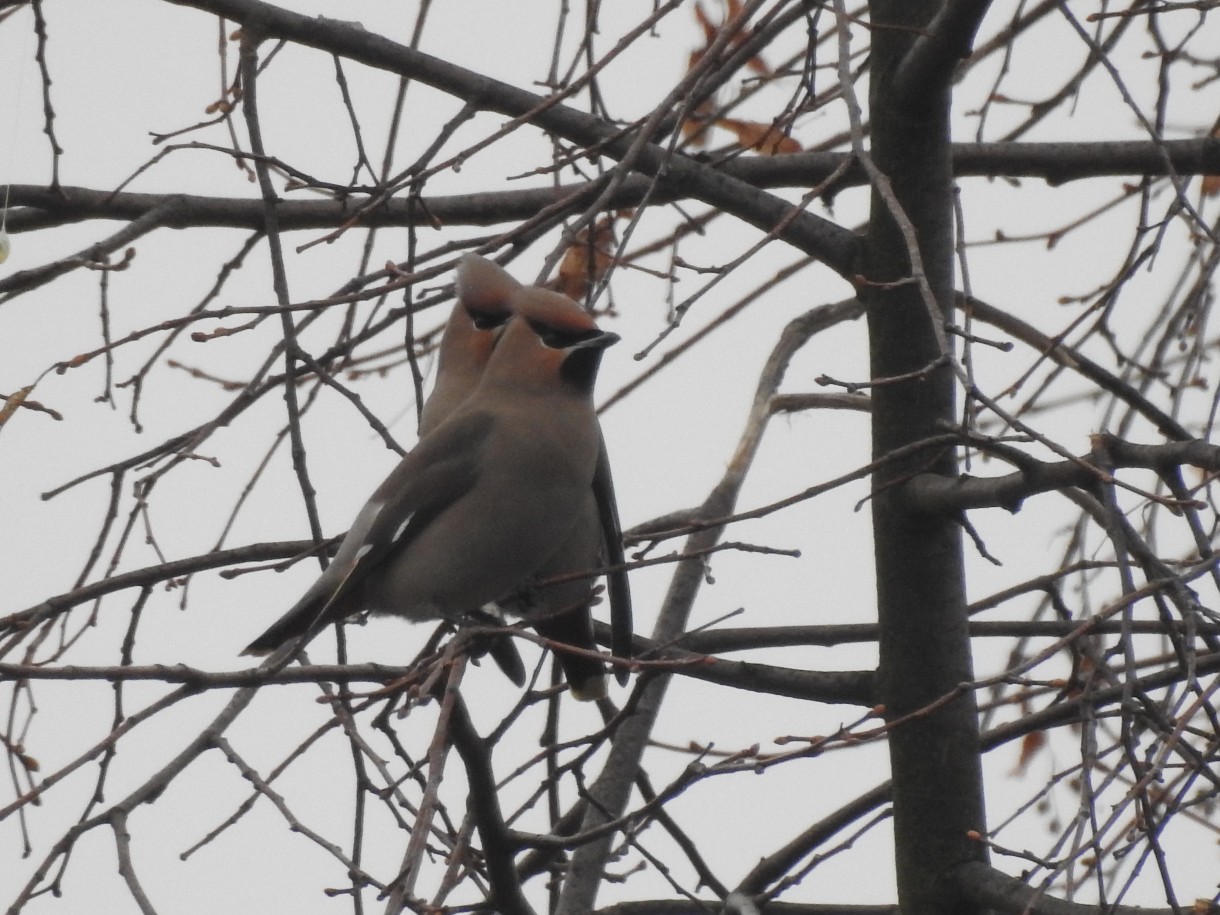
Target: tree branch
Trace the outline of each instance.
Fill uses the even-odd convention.
[[[1092,488],[1099,483],[1099,471],[1091,465],[1092,455],[1084,455],[1077,461],[1046,462],[1021,454],[1016,472],[999,477],[981,478],[963,474],[953,478],[927,473],[916,475],[903,488],[903,493],[913,507],[927,513],[953,513],[972,508],[1001,507],[1013,512],[1019,511],[1024,499],[1032,495],[1070,487]],[[1199,440],[1149,445],[1130,444],[1108,434],[1100,434],[1099,438],[1115,468],[1143,468],[1163,472],[1185,465],[1209,471],[1220,470],[1220,447]],[[1012,449],[1005,449],[1001,457],[1012,456]]]
[[[1172,172],[1181,175],[1220,175],[1220,139],[1209,137],[1156,144],[1146,140],[1085,143],[959,143],[952,146],[955,177],[1041,177],[1052,185],[1099,177],[1163,177]],[[391,198],[368,208],[370,190],[355,188],[346,196],[320,200],[284,200],[278,206],[281,231],[328,230],[354,219],[369,228],[428,224],[431,216],[446,225],[488,226],[528,219],[557,202],[593,190],[593,181],[508,191],[474,191],[466,194]],[[167,228],[213,226],[259,230],[264,222],[261,200],[184,194],[118,192],[64,185],[57,190],[35,185],[12,185],[7,229],[15,234],[93,219],[133,220],[172,201],[172,207],[160,214],[156,225]],[[764,189],[817,187],[846,166],[851,153],[813,151],[768,157],[739,157],[712,164],[690,159],[692,167]],[[634,207],[645,199],[658,204],[691,199],[677,185],[664,181],[655,187],[651,178],[635,175],[627,177],[604,203],[608,211]],[[827,193],[864,185],[868,177],[858,165],[849,165]]]
[[[794,210],[793,205],[724,173],[718,173],[681,154],[647,142],[635,149],[637,138],[635,131],[624,131],[593,116],[389,40],[348,23],[294,13],[257,0],[169,0],[175,4],[197,8],[256,29],[261,37],[287,40],[416,80],[483,109],[526,120],[539,128],[616,160],[631,152],[635,168],[672,190],[725,210],[766,233],[782,225],[778,237],[827,264],[843,277],[851,276],[859,242],[854,233],[808,212]]]
[[[0,633],[19,631],[24,632],[41,622],[79,605],[117,591],[159,583],[198,572],[247,562],[288,559],[308,553],[315,546],[311,540],[259,543],[213,552],[160,564],[116,575],[50,598],[28,609],[0,618]],[[8,650],[0,647],[0,658]]]
[[[946,876],[962,895],[980,906],[1003,913],[1026,913],[1030,915],[1090,915],[1099,911],[1097,904],[1078,903],[1056,898],[1035,887],[1030,886],[981,862],[965,862]],[[1109,915],[1180,915],[1181,909],[1171,908],[1155,908],[1110,904],[1103,909]],[[1202,905],[1196,905],[1190,911],[1196,915],[1214,915],[1220,911],[1220,907],[1205,901]]]
[[[449,735],[464,765],[470,790],[467,807],[474,819],[483,844],[483,853],[491,886],[491,903],[495,911],[510,915],[533,915],[533,909],[523,895],[513,860],[515,848],[509,837],[500,806],[496,780],[491,763],[491,756],[486,743],[476,730],[463,700],[458,696],[451,713]]]
[[[946,0],[940,10],[905,54],[893,79],[897,105],[916,105],[944,90],[959,62],[969,57],[972,52],[975,35],[990,5],[990,0]]]

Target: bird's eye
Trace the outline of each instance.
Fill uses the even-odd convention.
[[[468,312],[473,323],[476,328],[483,331],[492,330],[500,327],[505,324],[509,317],[509,313],[498,311],[480,311],[468,309]]]
[[[601,332],[597,327],[577,330],[569,328],[556,327],[540,321],[530,320],[530,326],[546,346],[556,349],[565,349],[577,343],[599,336]]]

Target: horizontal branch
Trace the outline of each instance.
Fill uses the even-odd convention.
[[[879,632],[877,623],[792,626],[722,628],[693,633],[683,637],[682,646],[690,651],[708,653],[788,647],[834,647],[839,645],[876,642]],[[968,624],[971,638],[1067,638],[1076,633],[1094,635],[1110,634],[1123,635],[1129,634],[1194,636],[1220,635],[1220,624],[1167,620],[1103,620],[1090,617],[1082,620],[1017,620],[975,621]]]
[[[999,507],[1016,512],[1028,496],[1071,487],[1090,489],[1099,484],[1099,473],[1090,454],[1077,461],[1047,462],[1023,455],[1020,470],[1007,475],[985,478],[962,475],[952,479],[928,473],[916,475],[904,488],[904,495],[911,506],[920,511],[931,513],[953,513],[968,509]],[[1097,436],[1113,469],[1138,468],[1162,471],[1185,465],[1211,471],[1220,470],[1220,447],[1201,441],[1174,442],[1152,445],[1138,445],[1105,434]]]
[[[768,694],[829,704],[846,704],[869,708],[877,702],[875,691],[875,672],[870,670],[844,671],[826,671],[790,668],[753,662],[745,662],[706,657],[697,653],[669,649],[658,652],[658,659],[677,662],[702,660],[706,663],[688,663],[672,672],[711,683],[761,694]],[[646,640],[636,639],[637,652]]]
[[[687,156],[641,140],[636,130],[627,130],[562,103],[485,76],[368,31],[356,24],[299,14],[258,0],[172,0],[175,4],[196,8],[242,24],[259,38],[287,40],[417,81],[460,99],[475,108],[515,117],[581,147],[615,160],[631,156],[631,168],[654,179],[659,186],[719,208],[817,258],[843,277],[851,277],[860,242],[853,232],[723,172],[718,172]]]
[[[982,862],[965,862],[948,876],[961,895],[978,906],[1002,913],[1027,913],[1031,915],[1092,915],[1100,910],[1096,904],[1073,902],[1054,897],[1005,874]],[[1171,908],[1157,908],[1110,904],[1103,909],[1109,915],[1176,915],[1184,910]],[[1205,901],[1202,905],[1197,904],[1189,911],[1202,915],[1216,915],[1220,908]]]
[[[597,909],[598,915],[706,915],[710,912],[722,912],[732,915],[752,910],[739,906],[725,906],[705,901],[681,899],[655,899],[624,902]],[[827,904],[768,901],[763,911],[768,915],[901,915],[898,906],[891,904]]]
[[[1206,138],[1155,143],[1150,141],[956,144],[952,147],[956,177],[1040,177],[1052,184],[1097,177],[1155,177],[1167,175],[1167,162],[1178,175],[1220,174],[1220,139]],[[341,199],[283,200],[276,209],[281,231],[330,230],[359,215],[361,226],[394,227],[431,223],[433,218],[446,225],[488,226],[528,219],[555,203],[594,190],[592,183],[571,183],[519,190],[388,199],[373,209],[364,210],[370,194],[356,190]],[[7,230],[16,234],[90,219],[135,220],[159,210],[159,224],[166,228],[227,227],[256,231],[263,228],[264,211],[261,199],[178,194],[122,193],[72,186],[55,189],[32,185],[12,185]],[[724,175],[758,189],[807,188],[818,186],[847,165],[851,153],[808,152],[770,157],[739,157],[715,165],[690,158],[691,167],[715,175]],[[652,178],[629,176],[603,204],[607,211],[632,208],[647,198],[654,203],[668,203],[699,196],[666,181],[649,194]],[[865,184],[866,176],[861,168],[847,167],[829,192]]]
[[[23,632],[37,624],[80,605],[118,591],[151,586],[196,573],[235,566],[242,563],[287,560],[313,552],[316,544],[308,540],[257,543],[198,555],[125,572],[49,598],[29,608],[0,618],[0,633]],[[761,627],[729,627],[685,634],[680,645],[687,652],[709,654],[750,649],[817,646],[824,647],[874,641],[879,637],[877,624],[820,625]],[[1056,620],[1022,621],[973,622],[970,627],[971,637],[1063,637],[1071,635],[1082,623]],[[1098,633],[1184,634],[1220,634],[1220,627],[1200,622],[1188,631],[1184,622],[1151,621],[1096,621],[1090,631]],[[609,627],[599,625],[597,635],[601,644],[610,645]],[[655,650],[655,643],[637,636],[639,653]],[[718,673],[705,676],[688,669],[683,672],[711,681],[725,675]],[[1159,450],[1149,459],[1164,457],[1164,446],[1151,446]],[[717,661],[724,671],[729,662]],[[1128,446],[1137,449],[1150,446]]]
[[[952,145],[954,169],[956,176],[1023,177],[1043,178],[1052,186],[1082,179],[1104,177],[1164,177],[1173,174],[1183,176],[1220,174],[1220,139],[1210,138],[1156,142],[1145,140],[1097,142],[1044,142],[1036,143],[1006,142]]]
[[[1091,715],[1110,706],[1127,701],[1131,694],[1145,694],[1187,682],[1190,678],[1220,672],[1220,653],[1200,652],[1193,656],[1191,670],[1187,671],[1176,665],[1111,686],[1060,699],[1054,704],[988,730],[981,735],[981,748],[986,752],[1035,732],[1078,723],[1084,719],[1086,708]]]
[[[317,546],[309,540],[258,543],[213,552],[155,565],[112,576],[51,598],[25,610],[0,618],[0,634],[23,630],[79,605],[120,590],[149,586],[183,576],[246,562],[285,560],[311,552]]]
[[[253,686],[316,683],[390,682],[413,675],[415,668],[373,663],[337,665],[304,665],[277,670],[259,667],[235,671],[208,671],[184,665],[100,666],[63,665],[55,666],[0,663],[0,681],[25,680],[81,681],[151,681],[189,685],[198,689],[227,689]],[[651,641],[637,636],[635,648],[641,657],[636,666],[653,667],[733,688],[831,704],[847,704],[870,707],[875,703],[875,672],[805,670],[712,658],[688,651],[660,650]],[[735,636],[735,643],[719,646],[727,649],[818,644],[827,645],[876,640],[875,625],[815,627],[778,627],[753,640],[749,629],[690,635],[689,642],[717,644],[716,635]],[[1186,626],[1168,626],[1158,621],[1012,622],[972,623],[971,635],[1068,637],[1076,632],[1094,634],[1112,632],[1162,634],[1169,628],[1185,633]],[[1165,672],[1155,675],[1160,686],[1168,682]],[[1196,626],[1196,630],[1216,630],[1215,626]],[[1209,670],[1217,659],[1206,656]]]
[[[197,689],[225,689],[272,685],[290,685],[308,683],[385,683],[403,679],[418,672],[416,668],[382,664],[306,665],[282,668],[260,667],[234,671],[208,671],[182,664],[164,665],[97,666],[65,665],[52,666],[0,663],[0,681],[24,680],[125,682],[130,681],[149,681],[187,685]]]
[[[257,686],[311,683],[386,683],[414,676],[417,668],[373,663],[338,665],[307,665],[278,669],[262,667],[233,671],[208,671],[182,664],[166,665],[91,666],[0,663],[0,681],[46,680],[51,681],[98,681],[109,682],[148,681],[187,685],[196,689],[230,689]],[[872,706],[873,678],[872,671],[806,671],[761,664],[725,661],[685,652],[671,652],[636,662],[636,666],[647,670],[659,669],[741,689],[824,703]]]

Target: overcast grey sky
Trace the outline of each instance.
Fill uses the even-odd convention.
[[[110,493],[105,476],[46,501],[39,494],[204,422],[234,397],[215,380],[247,380],[279,336],[278,319],[249,332],[195,343],[185,334],[150,374],[140,400],[141,433],[129,422],[130,388],[103,404],[104,359],[55,375],[45,369],[100,346],[100,273],[81,269],[0,306],[0,394],[39,381],[33,397],[64,417],[22,411],[0,436],[1,616],[70,589],[95,541]],[[62,184],[112,190],[164,148],[149,138],[203,121],[220,88],[215,17],[152,0],[44,4]],[[700,503],[732,458],[761,368],[785,324],[814,306],[851,297],[850,285],[818,265],[781,284],[603,417],[625,527]],[[249,793],[241,777],[216,751],[203,757],[155,804],[139,808],[130,824],[142,881],[161,911],[340,911],[350,903],[325,897],[319,888],[345,885],[342,866],[287,825],[264,799],[234,828],[181,863],[178,856],[231,813]],[[727,539],[800,552],[800,557],[729,551],[713,557],[691,624],[699,627],[739,610],[727,626],[875,622],[866,479],[733,530]],[[887,776],[883,744],[699,783],[670,808],[692,835],[724,835],[708,847],[708,866],[729,883],[803,825]],[[160,481],[116,572],[209,551],[285,418],[277,393],[210,438],[192,461]],[[195,575],[187,593],[155,588],[145,608],[133,662],[242,670],[238,650],[296,599],[318,568],[304,561],[282,574]],[[1043,242],[969,248],[973,292],[1054,332],[1072,320],[1059,296],[1087,293],[1110,276],[1136,215],[1132,201],[1050,248]],[[654,786],[663,787],[689,764],[688,743],[777,751],[776,737],[829,733],[859,717],[859,710],[753,695],[677,677],[655,737],[664,743],[646,757]],[[265,141],[272,154],[319,178],[342,184],[351,178],[355,146],[328,55],[291,46],[281,50],[258,83]],[[624,337],[604,358],[598,398],[602,401],[799,255],[776,241],[706,292],[664,344],[636,359],[668,325],[667,284],[645,270],[615,270],[602,323]],[[181,315],[201,302],[246,233],[224,229],[159,230],[138,240],[130,269],[106,274],[111,338]],[[421,49],[536,92],[550,61],[556,11],[550,6],[452,0],[431,9]],[[869,461],[866,413],[821,410],[773,419],[738,507],[747,510],[849,472]],[[302,422],[323,532],[337,535],[397,459],[345,398],[325,391]],[[46,184],[51,168],[28,8],[0,24],[0,181]],[[1080,182],[1067,194],[1038,182],[962,181],[966,241],[1057,227],[1117,196],[1120,179]],[[1032,577],[1066,544],[1069,508],[1046,495],[1015,516],[989,509],[971,517],[1002,567],[969,553],[972,598]],[[680,76],[703,35],[688,8],[627,49],[602,76],[606,107],[624,121],[647,114]],[[95,684],[41,683],[25,746],[48,774],[108,732],[114,696]],[[307,826],[339,844],[350,841],[350,748],[333,734],[294,764],[276,786]],[[69,777],[41,806],[0,824],[0,897],[11,900],[51,844],[79,815],[96,778],[93,764]],[[330,715],[313,686],[267,688],[227,736],[264,773]],[[155,718],[126,737],[111,768],[107,798],[119,798],[176,753],[221,706],[227,696],[208,693]],[[824,902],[883,902],[893,898],[888,825],[882,822],[852,852],[824,861],[786,899]],[[428,183],[430,196],[545,185],[550,177],[527,174],[552,157],[548,141],[525,128]],[[307,538],[306,515],[285,447],[279,447],[238,516],[226,545]],[[258,190],[224,153],[181,148],[142,172],[125,190],[252,198]],[[289,296],[295,303],[330,296],[357,272],[364,235],[293,250],[326,234],[309,230],[288,235]],[[1091,77],[1069,117],[1053,117],[1024,139],[1142,138],[1141,129],[1103,73]],[[814,378],[868,379],[864,323],[852,322],[819,336],[793,360],[783,391],[820,392]],[[90,833],[69,864],[64,900],[36,899],[28,912],[79,910],[82,901],[126,900],[109,837]],[[119,223],[86,222],[16,236],[0,277],[66,256],[119,229]],[[397,78],[348,63],[344,68],[370,157],[380,163]],[[1032,99],[1078,65],[1084,48],[1062,23],[1048,22],[1035,54],[1012,61]],[[353,384],[402,447],[414,443],[414,401],[404,367]],[[395,165],[410,163],[462,103],[418,84],[411,87]],[[1015,747],[988,757],[990,816],[998,823],[1050,776],[1057,761],[1043,757],[1011,780]],[[66,660],[74,664],[117,664],[133,594],[110,596]],[[432,628],[381,619],[352,634],[351,658],[403,664],[422,646]],[[366,29],[407,42],[415,4],[294,2],[296,11],[360,21]],[[727,217],[679,247],[680,257],[697,266],[724,266],[760,238]],[[867,645],[745,653],[771,664],[832,669],[870,668],[877,660]],[[519,696],[491,664],[469,670],[462,687],[488,730]],[[266,246],[257,246],[213,306],[273,304]],[[1090,401],[1034,417],[1040,431],[1081,453],[1102,421]],[[994,392],[1021,376],[1036,357],[1022,347],[1010,354],[978,348],[979,381]],[[632,573],[638,631],[647,635],[670,577],[666,565]],[[600,56],[653,7],[649,2],[603,4],[595,50]],[[371,823],[365,869],[392,877],[402,854],[403,836],[388,823]],[[956,109],[959,139],[970,139],[996,67],[972,75]],[[1167,136],[1192,135],[1218,110],[1212,86],[1170,115]],[[809,148],[846,127],[841,103],[801,118],[792,134]],[[654,867],[604,891],[599,904],[674,892]],[[868,191],[853,188],[811,209],[849,227],[867,216]],[[115,350],[114,381],[128,379],[155,350],[157,335]],[[1217,872],[1216,846],[1178,836],[1184,871]],[[395,726],[415,753],[427,752],[434,712],[424,708]],[[670,208],[651,208],[628,249],[659,238],[682,217]],[[456,152],[499,129],[505,118],[481,114],[460,129],[445,149]],[[535,754],[541,708],[501,760],[503,774]],[[420,230],[420,251],[495,231],[471,225]],[[749,102],[748,117],[773,118],[794,90],[782,80]],[[559,241],[554,232],[508,268],[530,283]],[[1130,57],[1127,83],[1143,106],[1152,104],[1154,64]],[[379,234],[370,269],[407,257],[404,231]],[[1045,843],[1044,822],[1031,815],[1003,837],[1012,848]],[[564,703],[564,735],[582,735],[599,725],[594,709]],[[304,346],[324,348],[346,313],[337,307],[301,337]],[[1156,266],[1170,276],[1190,252],[1175,228]],[[129,712],[168,692],[156,683],[126,686]],[[682,269],[672,293],[680,303],[713,275]],[[169,142],[231,145],[219,124]],[[1154,272],[1137,277],[1124,308],[1161,289]],[[995,138],[1025,113],[998,106],[986,130]],[[978,670],[994,673],[1008,648],[982,643]],[[462,811],[459,765],[450,761],[445,784],[453,810]],[[671,842],[652,829],[641,841],[662,859],[673,859]],[[998,2],[984,32],[990,36],[1016,5]],[[329,634],[310,648],[315,661],[334,658]],[[1116,333],[1143,333],[1143,323],[1118,314]],[[523,799],[533,782],[509,782],[504,797]],[[1188,395],[1195,416],[1205,415],[1208,394]],[[421,328],[440,323],[446,306],[419,317]],[[124,519],[139,469],[124,482]],[[666,272],[668,250],[642,264]],[[116,535],[88,580],[104,572]],[[772,66],[796,43],[767,51]],[[673,878],[692,888],[697,880],[684,868]],[[36,850],[23,860],[23,828]]]

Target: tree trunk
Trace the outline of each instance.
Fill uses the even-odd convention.
[[[921,453],[876,472],[872,505],[879,621],[881,625],[879,687],[888,722],[894,721],[938,700],[972,678],[961,535],[955,518],[914,512],[903,500],[903,480],[921,469],[951,477],[956,473],[955,455],[949,450]],[[968,838],[969,830],[985,830],[976,704],[972,691],[894,728],[889,739],[894,798],[894,822],[899,902],[904,915],[970,911],[951,897],[938,877],[963,861],[985,858],[985,846]],[[871,5],[873,52],[871,74],[871,153],[876,164],[890,180],[894,197],[914,229],[927,286],[944,316],[951,317],[953,298],[953,183],[950,148],[950,94],[948,85],[902,86],[893,78],[901,60],[942,4],[928,0],[876,0]],[[868,306],[871,375],[874,380],[915,373],[915,377],[873,387],[872,434],[875,459],[938,432],[937,421],[955,421],[954,373],[943,356],[935,315],[919,282],[902,282],[915,274],[908,245],[890,202],[874,187],[865,253],[862,295]]]

